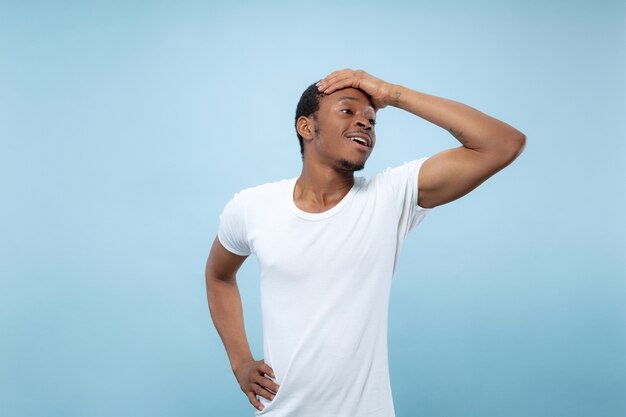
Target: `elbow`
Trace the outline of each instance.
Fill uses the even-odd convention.
[[[516,131],[508,137],[506,141],[506,148],[503,152],[504,159],[506,160],[506,165],[510,164],[514,160],[524,151],[526,144],[527,138],[522,132]]]
[[[521,132],[517,131],[516,134],[512,140],[514,145],[513,144],[514,149],[515,157],[519,156],[524,150],[525,149],[527,140],[526,135]]]

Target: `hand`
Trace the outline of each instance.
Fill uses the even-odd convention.
[[[330,94],[338,90],[351,87],[362,90],[370,96],[376,109],[380,109],[395,103],[400,98],[393,85],[375,77],[362,70],[343,69],[330,74],[320,81],[317,85],[319,91],[326,94]]]
[[[272,401],[280,386],[265,375],[275,378],[273,370],[262,360],[257,361],[252,360],[239,365],[235,372],[235,376],[240,385],[240,387],[251,403],[254,407],[261,411],[264,407],[262,403],[257,399],[257,395]]]

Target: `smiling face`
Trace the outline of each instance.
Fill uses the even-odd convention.
[[[336,169],[346,171],[354,171],[362,169],[375,145],[375,133],[374,128],[376,112],[368,96],[360,90],[352,88],[347,88],[319,98],[319,109],[314,115],[300,118],[297,123],[298,131],[304,139],[305,158],[328,164]]]

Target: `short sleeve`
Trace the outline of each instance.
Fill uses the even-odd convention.
[[[220,220],[218,232],[218,238],[221,244],[229,251],[237,255],[243,256],[247,256],[251,254],[250,246],[248,242],[245,213],[245,200],[239,192],[228,202],[220,216]]]
[[[419,206],[418,197],[418,177],[420,169],[424,162],[429,158],[423,158],[415,161],[408,162],[398,167],[389,169],[386,173],[387,178],[393,191],[393,197],[396,201],[397,206],[401,211],[398,227],[399,237],[404,237],[421,222],[431,209],[427,209]]]

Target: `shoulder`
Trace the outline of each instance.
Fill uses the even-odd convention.
[[[370,181],[365,181],[364,186],[368,195],[373,195],[385,198],[392,202],[398,207],[405,207],[405,205],[412,207],[419,207],[418,200],[419,190],[419,173],[421,168],[428,157],[425,157],[411,161],[406,162],[399,166],[387,168],[377,174]]]
[[[389,167],[380,172],[365,183],[371,186],[388,186],[401,185],[403,186],[408,183],[417,185],[417,176],[422,165],[429,157],[424,157],[413,161],[405,162],[401,165],[393,167]]]
[[[229,204],[258,204],[264,201],[271,201],[279,196],[289,192],[289,188],[293,186],[295,178],[291,179],[284,179],[279,181],[271,182],[251,187],[245,188],[234,194]]]

